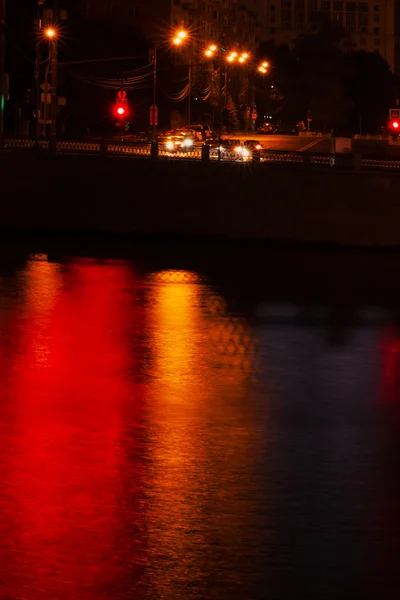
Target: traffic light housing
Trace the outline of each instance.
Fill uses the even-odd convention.
[[[117,95],[117,96],[113,111],[118,123],[122,123],[122,122],[126,121],[129,115],[129,109],[127,99],[127,95],[124,90],[120,90]]]

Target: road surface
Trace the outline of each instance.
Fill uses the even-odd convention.
[[[311,152],[330,153],[330,139],[307,137],[300,137],[296,135],[261,135],[250,133],[246,135],[226,135],[222,138],[229,139],[247,140],[250,139],[260,141],[264,149],[271,150],[277,150],[299,152]]]

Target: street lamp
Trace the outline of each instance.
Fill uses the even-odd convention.
[[[175,35],[173,39],[173,43],[178,46],[181,45],[188,36],[188,33],[184,30],[179,30]]]
[[[53,27],[49,27],[45,29],[44,33],[47,38],[51,39],[55,38],[57,34],[55,29]]]
[[[152,141],[155,142],[156,140],[156,107],[157,85],[157,51],[163,42],[159,42],[161,43],[155,45],[152,51],[153,77],[153,93],[152,116]],[[176,32],[172,37],[171,41],[175,46],[180,46],[188,36],[188,33],[183,29]]]
[[[188,80],[188,129],[190,129],[191,119],[191,56],[189,57]],[[174,36],[172,40],[174,45],[179,46],[188,41],[189,35],[187,31],[183,29],[177,31]]]

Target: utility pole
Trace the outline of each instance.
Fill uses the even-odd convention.
[[[35,76],[35,104],[36,112],[35,133],[35,137],[38,139],[40,136],[41,129],[40,125],[41,113],[41,99],[40,76],[41,52],[42,32],[41,7],[44,1],[45,0],[37,0],[36,34],[36,53]]]
[[[5,41],[6,25],[6,0],[0,0],[0,153],[2,153],[4,149],[4,122],[5,100],[5,81],[6,77],[5,68],[5,57],[6,45]]]
[[[191,98],[192,78],[192,62],[191,57],[189,61],[188,82],[188,128],[190,131],[191,121]]]
[[[58,35],[55,35],[50,41],[50,72],[51,94],[51,123],[50,136],[55,139],[57,131],[57,76],[58,44]],[[58,1],[54,0],[53,7],[53,17],[55,24],[58,20]]]
[[[157,74],[157,46],[155,46],[153,52],[153,96],[152,119],[152,141],[155,142],[156,140],[156,121],[155,117],[156,113],[156,96]]]

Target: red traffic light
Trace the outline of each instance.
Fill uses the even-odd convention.
[[[114,111],[114,116],[120,121],[127,118],[129,114],[129,109],[126,100],[121,100],[123,101],[117,101],[115,105],[114,106],[113,113]]]
[[[400,121],[396,119],[391,119],[389,122],[389,128],[400,132]]]

